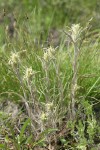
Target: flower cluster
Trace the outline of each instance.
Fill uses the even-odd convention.
[[[32,69],[32,67],[28,68],[26,68],[25,72],[24,79],[29,80],[33,77],[34,73]]]
[[[17,66],[19,63],[22,57],[23,59],[26,55],[26,50],[22,50],[22,51],[14,53],[15,52],[12,52],[8,63],[10,65],[13,67],[17,67]]]
[[[71,37],[74,42],[76,42],[78,39],[82,31],[82,27],[81,29],[80,24],[73,24],[70,31],[71,33]]]
[[[43,121],[47,121],[48,119],[52,119],[50,117],[52,112],[53,104],[53,102],[48,102],[50,103],[46,103],[45,106],[45,112],[42,112],[41,116],[40,114],[40,119]]]
[[[47,117],[45,113],[43,111],[40,117],[41,120],[44,121],[48,118]]]
[[[53,58],[55,50],[55,49],[50,46],[46,51],[45,53],[44,51],[44,60],[47,61],[52,58]]]
[[[9,63],[9,65],[13,66],[11,67],[16,67],[18,63],[20,60],[19,54],[17,53],[12,53],[10,59],[8,63]]]
[[[51,110],[53,106],[53,102],[49,103],[47,103],[46,106],[46,110],[49,111]]]

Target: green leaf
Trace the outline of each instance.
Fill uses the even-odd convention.
[[[24,123],[24,124],[21,129],[20,136],[19,134],[20,139],[20,143],[21,143],[23,139],[23,135],[25,131],[25,130],[30,123],[30,119],[27,119]]]
[[[65,139],[61,138],[60,140],[62,143],[63,144],[67,143]]]
[[[54,129],[50,128],[51,129],[47,129],[42,132],[40,136],[43,136],[49,134],[53,132],[58,131],[58,129]]]
[[[38,141],[33,143],[33,147],[37,146],[38,145],[44,145],[45,143],[45,138],[42,139]]]
[[[2,148],[2,150],[5,149],[5,145],[4,144],[0,144],[0,148]]]
[[[26,144],[30,143],[32,139],[32,135],[31,135],[27,138],[26,143]]]

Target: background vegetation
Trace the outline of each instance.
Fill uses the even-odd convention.
[[[100,4],[99,0],[86,0],[82,1],[78,0],[35,0],[23,0],[19,1],[9,0],[0,0],[0,121],[0,148],[3,150],[7,150],[11,149],[16,150],[23,150],[34,149],[38,150],[42,149],[57,150],[69,149],[74,150],[99,150],[100,148],[100,96],[100,28]]]

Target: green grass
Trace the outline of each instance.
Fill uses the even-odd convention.
[[[99,25],[96,17],[88,24],[89,19],[99,13],[99,9],[96,9],[100,3],[96,1],[91,2],[90,0],[83,2],[76,0],[66,2],[57,0],[55,1],[38,1],[30,2],[26,1],[16,2],[10,0],[6,3],[2,1],[3,4],[1,10],[4,6],[6,10],[6,14],[0,28],[1,33],[0,52],[0,103],[0,117],[1,121],[0,138],[0,148],[3,150],[13,149],[20,150],[37,149],[41,147],[50,149],[54,148],[55,150],[66,149],[87,150],[87,148],[92,150],[100,147],[100,127],[99,129],[100,119],[97,119],[99,114],[96,110],[99,110],[100,102],[99,103],[100,95],[100,54],[99,47],[100,49]],[[60,40],[57,47],[48,47],[47,40],[51,30],[58,31],[61,37],[57,36]],[[17,20],[14,32],[16,37],[9,38],[9,33],[5,30],[6,26],[10,24],[9,15],[13,10],[14,16]],[[78,38],[74,36],[78,41],[73,40],[73,33],[72,28],[67,28],[65,27],[74,23],[79,23],[83,28],[78,30],[77,33],[79,32]],[[14,57],[16,53],[16,58],[12,58],[12,54]],[[64,32],[68,33],[66,36]],[[68,47],[68,41],[70,42]],[[80,48],[81,41],[82,44]],[[76,71],[76,78],[75,76]]]

